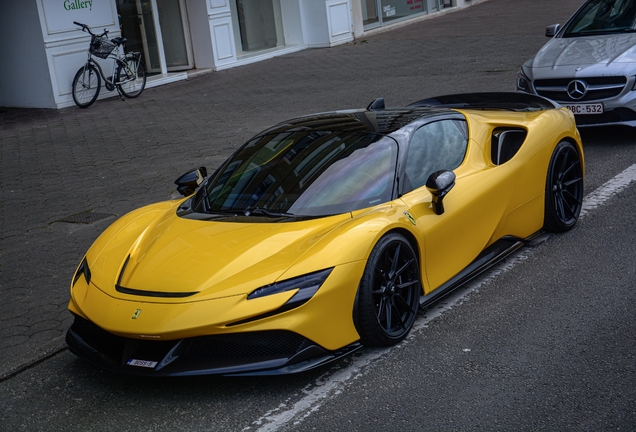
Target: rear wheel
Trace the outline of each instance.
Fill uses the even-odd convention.
[[[410,244],[401,234],[391,233],[380,239],[370,254],[358,291],[354,308],[354,321],[362,343],[368,346],[387,346],[394,345],[404,339],[411,329],[417,314],[421,289],[419,266],[416,254]]]
[[[129,54],[126,58],[124,63],[119,63],[116,73],[116,81],[118,84],[119,89],[124,96],[130,98],[135,98],[141,94],[145,88],[147,71],[144,64],[141,60],[134,56]]]
[[[101,83],[101,78],[96,68],[93,65],[89,64],[78,70],[73,80],[72,87],[72,93],[73,99],[78,107],[85,108],[93,104],[97,98],[99,94]]]
[[[558,144],[553,153],[549,165],[546,184],[544,229],[553,232],[563,232],[572,228],[576,223],[581,212],[583,196],[583,171],[580,155],[575,146],[569,142],[563,141]]]

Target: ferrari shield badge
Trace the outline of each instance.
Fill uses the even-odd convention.
[[[141,309],[136,309],[133,314],[131,318],[133,319],[137,319],[139,316],[141,312]]]
[[[416,221],[414,217],[407,211],[405,211],[404,214],[409,221],[415,226],[416,225]]]

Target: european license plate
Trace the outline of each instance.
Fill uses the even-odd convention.
[[[150,368],[154,368],[157,364],[159,362],[143,360],[135,359],[130,359],[127,361],[127,365],[134,366]]]
[[[604,107],[602,103],[594,103],[590,104],[569,104],[564,106],[572,111],[576,115],[588,115],[603,114],[604,110]]]

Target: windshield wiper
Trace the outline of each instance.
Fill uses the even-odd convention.
[[[269,217],[291,217],[296,216],[292,213],[278,212],[273,212],[264,208],[256,208],[252,209],[248,208],[244,211],[244,216],[257,215],[261,215]]]

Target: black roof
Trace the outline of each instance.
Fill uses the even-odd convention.
[[[340,130],[365,133],[389,134],[418,119],[448,114],[449,108],[429,108],[413,107],[411,108],[391,108],[383,110],[354,110],[319,113],[288,120],[280,123],[262,132],[264,134],[303,130],[308,131],[335,131]]]
[[[426,99],[412,103],[408,107],[440,107],[466,109],[499,109],[523,112],[560,108],[560,105],[546,98],[540,96],[518,92],[485,92],[483,93],[472,93],[445,95]]]
[[[264,131],[258,135],[295,131],[343,131],[380,134],[385,135],[396,131],[410,123],[423,118],[430,118],[448,114],[453,109],[504,110],[523,112],[560,108],[560,106],[552,101],[542,97],[523,93],[501,92],[455,94],[434,97],[415,102],[404,108],[384,108],[384,99],[376,99],[366,109],[339,111],[321,113],[304,116],[282,122]]]

